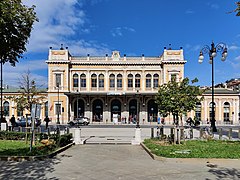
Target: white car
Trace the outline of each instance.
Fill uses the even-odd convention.
[[[75,118],[73,121],[69,121],[68,123],[70,126],[81,125],[87,125],[91,122],[90,121],[88,117],[77,117],[79,118]]]

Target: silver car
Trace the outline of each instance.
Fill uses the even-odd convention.
[[[81,125],[87,125],[91,122],[90,121],[88,117],[77,117],[79,118],[75,118],[73,121],[69,121],[68,123],[70,126]]]

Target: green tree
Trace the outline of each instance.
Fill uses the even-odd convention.
[[[240,1],[236,2],[235,1],[236,6],[237,6],[235,10],[228,12],[229,13],[234,13],[232,12],[236,13],[236,16],[240,16]]]
[[[36,82],[35,81],[31,76],[31,74],[29,70],[21,76],[21,79],[19,79],[19,85],[20,89],[19,92],[20,94],[16,96],[10,96],[7,98],[13,100],[16,104],[16,106],[17,110],[23,112],[24,110],[28,110],[29,114],[31,111],[32,104],[40,104],[44,103],[45,96],[42,95],[43,91],[41,91],[39,87],[36,86]]]
[[[198,80],[197,78],[191,81],[191,85],[189,84],[189,80],[188,78],[184,78],[181,82],[171,81],[170,81],[166,84],[161,85],[156,96],[156,102],[158,106],[159,111],[162,116],[173,115],[174,123],[177,124],[179,123],[179,116],[182,120],[182,115],[195,109],[196,105],[196,103],[201,102],[203,98],[202,96],[203,90],[201,90],[199,86],[194,86],[193,84],[199,81]]]
[[[237,3],[236,1],[237,8],[233,11],[237,13],[236,16],[240,16],[240,1],[238,1]]]
[[[0,123],[3,118],[2,107],[2,89],[3,85],[2,76],[2,72],[3,64],[9,62],[14,67],[19,58],[22,58],[23,54],[26,50],[26,46],[35,21],[38,21],[36,14],[34,10],[35,6],[29,7],[22,4],[21,0],[1,0],[0,3],[0,43],[1,47],[0,50],[1,72],[1,112],[1,116]]]

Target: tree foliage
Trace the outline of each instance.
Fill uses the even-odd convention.
[[[16,107],[18,111],[24,111],[25,109],[31,112],[32,103],[33,104],[42,104],[44,99],[45,99],[45,96],[42,95],[42,91],[39,90],[39,88],[37,88],[35,80],[32,77],[31,79],[31,74],[29,70],[27,72],[22,75],[21,79],[19,79],[20,90],[19,91],[20,94],[15,96],[11,96],[7,98],[12,100],[16,103]]]
[[[203,90],[201,90],[199,86],[194,86],[193,84],[199,81],[196,77],[195,79],[191,81],[191,85],[189,84],[189,80],[188,78],[184,78],[181,82],[171,81],[170,81],[166,84],[161,85],[156,96],[156,103],[158,104],[158,108],[161,115],[167,117],[165,116],[172,114],[178,121],[178,117],[183,115],[183,114],[195,109],[196,105],[196,103],[201,102],[203,98],[202,96]]]
[[[13,66],[15,66],[16,62],[18,62],[18,58],[22,58],[22,54],[26,51],[26,45],[30,36],[31,31],[33,27],[33,23],[38,20],[36,16],[36,14],[34,10],[35,6],[29,7],[26,6],[22,4],[21,0],[1,0],[0,3],[0,42],[1,46],[0,51],[0,59],[2,63],[4,63],[8,62]]]
[[[237,13],[236,16],[240,16],[240,1],[238,1],[237,3],[236,1],[237,8],[233,11]]]
[[[236,7],[237,5],[236,9],[229,12],[227,13],[236,13],[236,16],[240,16],[240,1],[236,2],[235,1]]]

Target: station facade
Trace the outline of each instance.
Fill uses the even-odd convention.
[[[122,124],[135,123],[139,120],[139,124],[157,124],[159,115],[158,110],[158,106],[155,102],[155,96],[158,91],[159,86],[172,80],[181,81],[184,77],[184,66],[187,61],[184,58],[183,49],[175,50],[164,48],[163,53],[159,56],[151,57],[147,57],[143,55],[138,57],[129,57],[125,54],[121,55],[119,51],[114,51],[109,55],[94,57],[89,55],[85,56],[72,56],[68,49],[53,50],[52,47],[49,51],[48,60],[45,61],[48,65],[48,86],[47,90],[41,90],[41,94],[46,97],[41,104],[41,110],[40,119],[44,119],[45,116],[49,116],[53,123],[57,122],[58,116],[61,124],[65,124],[69,121],[82,116],[88,117],[91,123],[105,123]],[[219,88],[215,88],[214,96],[215,118],[217,124],[231,123],[232,124],[239,124],[239,90],[226,86]],[[211,120],[212,107],[211,104],[211,88],[209,88],[203,95],[204,99],[201,103],[197,104],[195,110],[188,113],[184,120],[189,117],[201,120],[204,123]],[[22,112],[18,112],[16,102],[9,100],[8,96],[19,96],[21,89],[15,89],[3,88],[3,103],[4,115],[8,121],[13,114],[17,119],[30,113],[26,111]],[[171,115],[165,118],[166,125],[174,123]]]
[[[69,50],[63,48],[59,50],[49,50],[49,57],[46,62],[48,65],[48,89],[49,115],[51,117],[57,118],[58,110],[60,110],[60,118],[63,124],[65,120],[71,120],[78,117],[83,116],[89,117],[91,122],[108,123],[136,123],[139,117],[140,124],[157,122],[158,114],[158,107],[155,101],[155,95],[158,90],[158,86],[167,82],[174,78],[178,81],[184,78],[184,64],[187,62],[184,60],[183,49],[175,50],[165,48],[162,55],[154,57],[146,57],[143,55],[139,57],[128,57],[124,54],[122,57],[119,51],[113,51],[111,55],[107,55],[100,57],[93,57],[89,55],[83,57],[71,56]]]

